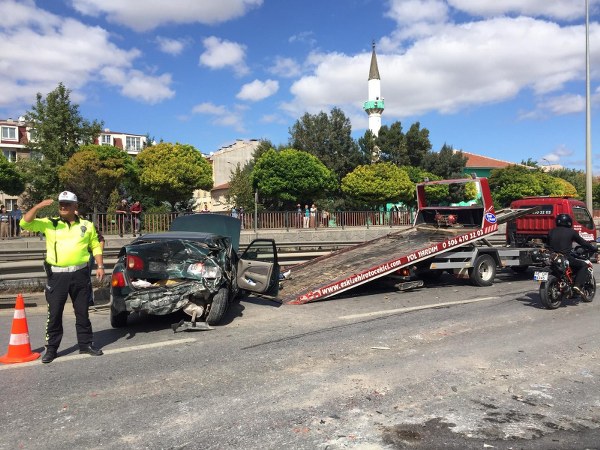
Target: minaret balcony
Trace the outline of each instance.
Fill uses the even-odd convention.
[[[378,112],[380,112],[384,110],[384,101],[382,100],[372,100],[364,102],[363,108],[365,111],[374,110],[381,110]]]

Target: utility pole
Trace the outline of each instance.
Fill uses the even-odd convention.
[[[590,67],[589,44],[589,0],[585,0],[586,14],[586,205],[589,211],[593,211],[592,182],[593,171],[592,164],[591,135],[591,113],[590,90]]]

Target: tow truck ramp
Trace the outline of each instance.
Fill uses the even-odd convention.
[[[393,273],[408,266],[424,265],[426,260],[452,267],[452,258],[443,259],[443,255],[453,253],[460,249],[477,248],[476,244],[498,231],[498,225],[525,214],[531,210],[505,210],[495,214],[486,178],[474,179],[437,181],[417,184],[417,197],[419,208],[413,227],[316,258],[293,268],[291,278],[283,282],[277,299],[285,304],[300,304],[327,299],[360,285]],[[428,206],[425,201],[425,187],[432,185],[478,183],[478,204],[466,206]],[[502,266],[511,265],[520,265],[520,250],[507,250],[500,255],[498,250],[489,251],[495,255],[494,263]],[[478,253],[471,251],[460,264],[467,270],[473,267],[473,260],[466,257]]]

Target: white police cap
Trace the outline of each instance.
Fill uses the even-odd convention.
[[[59,194],[58,199],[59,202],[78,202],[77,196],[73,193],[68,191],[64,191]]]

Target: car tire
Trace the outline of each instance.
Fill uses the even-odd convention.
[[[229,289],[223,286],[213,297],[207,317],[206,322],[210,325],[216,325],[221,322],[225,315],[227,311],[229,300]]]
[[[129,314],[127,311],[117,312],[114,310],[112,306],[111,305],[110,312],[110,322],[112,327],[115,328],[121,328],[126,327],[127,323],[127,319]]]

